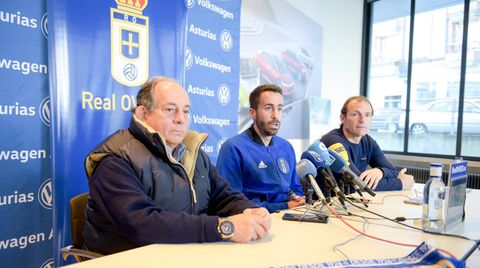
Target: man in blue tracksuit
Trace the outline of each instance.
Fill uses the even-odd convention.
[[[280,127],[282,116],[283,102],[282,89],[272,84],[258,86],[249,96],[250,105],[249,114],[253,121],[252,126],[244,132],[229,139],[223,144],[218,156],[217,165],[220,174],[228,180],[232,188],[242,192],[250,199],[259,205],[266,208],[271,212],[303,205],[305,201],[299,179],[295,169],[295,153],[290,143],[276,135]]]

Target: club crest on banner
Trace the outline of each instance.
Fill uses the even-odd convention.
[[[116,0],[117,8],[111,8],[111,69],[112,77],[118,82],[127,86],[138,86],[145,82],[148,78],[149,66],[148,61],[149,49],[148,44],[149,18],[142,15],[142,11],[148,5],[148,0]]]

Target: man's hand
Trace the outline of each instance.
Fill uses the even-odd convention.
[[[271,226],[271,218],[269,212],[264,208],[256,208],[254,209],[245,209],[242,214],[238,214],[233,216],[229,216],[229,220],[234,224],[234,233],[231,241],[243,243],[263,238],[270,228]]]
[[[407,169],[405,168],[402,168],[397,176],[401,181],[402,183],[402,189],[405,190],[411,189],[413,187],[415,180],[414,182],[414,178],[412,175],[406,174]]]
[[[270,214],[266,208],[262,207],[259,208],[252,208],[246,209],[242,212],[245,214],[250,215],[255,215],[259,216],[262,220],[260,223],[263,225],[267,232],[270,229],[271,225],[271,218]]]
[[[305,204],[305,197],[301,196],[303,197],[296,196],[295,193],[288,202],[288,209],[300,206]]]
[[[359,178],[363,180],[367,185],[372,190],[376,188],[380,180],[383,176],[383,172],[381,169],[377,168],[373,168],[365,171],[360,174]]]

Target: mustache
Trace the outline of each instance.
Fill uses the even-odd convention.
[[[276,119],[268,122],[269,124],[273,123],[277,123],[280,124],[280,120]]]

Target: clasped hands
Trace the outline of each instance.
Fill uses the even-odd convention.
[[[253,208],[245,209],[243,213],[227,217],[234,225],[234,233],[230,241],[244,243],[263,238],[269,230],[271,226],[271,217],[267,209],[262,207],[263,208]]]
[[[365,171],[360,174],[359,178],[363,180],[367,185],[370,189],[375,189],[382,178],[383,176],[383,172],[381,169],[377,168],[373,168]],[[397,178],[401,180],[402,184],[402,188],[403,190],[410,189],[413,187],[414,182],[414,178],[412,175],[406,174],[407,168],[402,168],[404,169],[401,169],[397,176]]]

